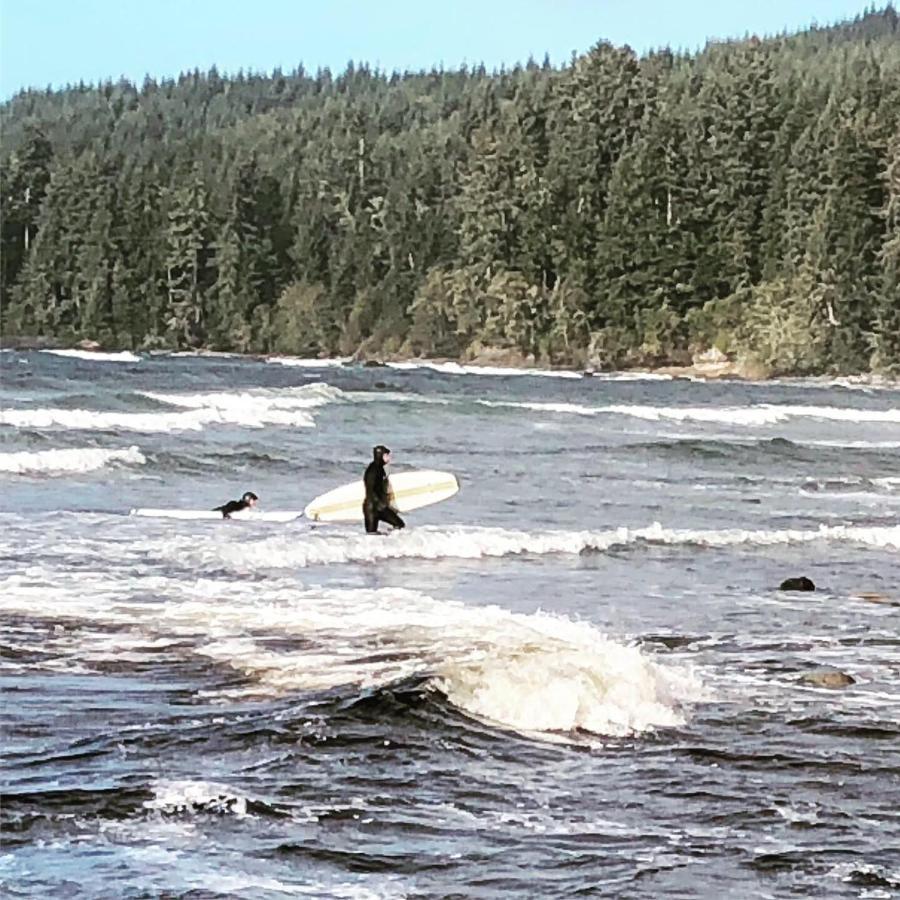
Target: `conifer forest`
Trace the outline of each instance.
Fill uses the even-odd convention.
[[[43,340],[68,345],[90,339],[109,349],[199,349],[312,356],[476,358],[487,350],[543,364],[611,368],[679,364],[712,349],[773,374],[900,372],[900,25],[890,5],[849,22],[790,35],[716,42],[695,53],[660,50],[643,55],[602,41],[562,66],[532,61],[510,70],[460,69],[386,74],[351,62],[343,72],[185,73],[173,80],[123,81],[21,92],[2,104],[0,330],[4,342]]]

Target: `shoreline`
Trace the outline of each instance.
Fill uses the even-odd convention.
[[[286,354],[246,353],[199,348],[195,350],[160,349],[140,350],[107,347],[91,340],[67,344],[50,339],[27,337],[5,337],[0,340],[0,351],[38,352],[75,351],[89,359],[91,354],[132,353],[136,356],[185,358],[196,357],[252,359],[301,368],[361,367],[368,368],[429,368],[440,371],[476,374],[529,374],[576,378],[607,377],[621,375],[707,381],[721,380],[763,383],[786,379],[821,380],[842,380],[863,386],[884,387],[900,387],[900,377],[870,372],[801,374],[783,373],[772,374],[756,364],[741,360],[735,361],[715,352],[698,355],[690,365],[667,364],[611,369],[594,366],[566,366],[542,365],[516,351],[489,351],[466,358],[418,357],[395,354],[337,357],[304,357]]]

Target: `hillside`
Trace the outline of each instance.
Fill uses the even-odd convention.
[[[470,357],[491,348],[513,358],[605,367],[678,363],[712,348],[771,372],[888,372],[900,370],[900,34],[896,12],[890,7],[839,25],[782,36],[713,43],[695,56],[662,50],[642,56],[602,41],[561,69],[533,63],[496,74],[480,69],[389,74],[352,64],[342,73],[184,74],[177,79],[22,92],[3,106],[0,333],[5,341],[38,336],[69,344],[87,338],[112,348],[207,348],[251,352]]]

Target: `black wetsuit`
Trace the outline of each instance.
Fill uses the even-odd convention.
[[[242,500],[232,500],[221,506],[214,508],[214,511],[218,511],[222,512],[223,518],[230,519],[231,514],[249,508],[250,504],[246,501]]]
[[[383,459],[383,452],[379,452],[380,448],[375,448],[373,462],[369,464],[364,474],[365,498],[363,505],[366,533],[377,533],[379,522],[383,521],[396,528],[401,529],[405,527],[405,523],[390,505],[388,476],[385,470]]]

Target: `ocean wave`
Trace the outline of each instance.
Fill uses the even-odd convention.
[[[48,651],[65,651],[88,666],[106,659],[117,660],[139,635],[144,647],[150,634],[176,636],[192,643],[194,653],[242,674],[243,685],[230,684],[220,699],[267,695],[272,697],[342,693],[351,696],[412,681],[441,694],[461,712],[494,725],[524,733],[556,735],[579,731],[618,737],[683,724],[690,704],[705,698],[705,689],[693,673],[670,660],[661,663],[645,651],[607,636],[590,623],[542,612],[521,615],[495,606],[473,607],[404,589],[298,589],[290,578],[254,584],[199,578],[189,582],[166,578],[142,579],[142,598],[129,601],[123,596],[121,583],[98,574],[55,575],[44,585],[31,573],[27,580],[11,577],[0,580],[0,609],[21,609],[35,616],[82,618],[98,632],[72,630],[54,635]],[[243,798],[219,787],[178,782],[162,791],[154,802],[157,808],[176,810],[189,806],[224,805],[228,811],[244,810]],[[147,603],[149,594],[161,599]]]
[[[576,403],[478,400],[479,404],[489,407],[526,409],[538,412],[569,414],[583,416],[612,415],[624,415],[651,421],[671,420],[680,422],[689,421],[756,427],[781,423],[791,418],[810,418],[823,420],[847,422],[900,423],[900,409],[876,410],[823,406],[799,406],[767,404],[738,407],[668,407],[633,405],[588,406]]]
[[[210,425],[224,424],[255,428],[271,425],[293,427],[315,427],[315,421],[309,411],[343,398],[341,390],[324,383],[280,390],[256,389],[240,392],[218,392],[191,394],[170,394],[142,392],[141,396],[169,406],[178,408],[178,412],[128,412],[54,408],[48,409],[0,409],[0,424],[23,428],[62,428],[76,430],[126,430],[144,432],[199,431]]]
[[[314,427],[314,421],[307,411],[340,401],[345,395],[339,388],[323,383],[318,383],[293,388],[279,389],[259,388],[236,392],[213,392],[190,394],[143,392],[143,396],[158,402],[212,416],[217,420],[252,427],[263,427],[267,425],[303,426]]]
[[[46,451],[0,453],[0,472],[21,475],[63,475],[77,473],[85,473],[101,469],[112,463],[143,465],[147,460],[136,445],[123,449],[78,448],[45,450]]]
[[[578,730],[609,736],[627,736],[662,727],[675,727],[685,723],[685,705],[704,698],[702,686],[687,669],[659,664],[638,649],[608,638],[592,625],[541,613],[524,616],[496,612],[497,619],[489,625],[473,615],[471,639],[477,650],[445,663],[434,677],[432,682],[456,707],[476,717],[521,732],[563,733]],[[476,634],[484,628],[491,636],[478,642]]]
[[[54,350],[44,350],[39,352],[70,358],[95,362],[128,362],[132,363],[141,361],[141,357],[129,351],[113,352],[86,351],[74,349],[56,349]]]
[[[516,376],[547,377],[551,378],[580,379],[584,377],[581,373],[568,370],[559,370],[459,364],[455,362],[441,362],[423,360],[419,361],[388,362],[384,364],[389,368],[401,371],[428,370],[448,375],[496,376],[504,377]]]
[[[784,377],[769,380],[764,384],[783,386],[794,388],[810,388],[827,389],[840,388],[871,393],[878,391],[900,391],[900,381],[895,377],[868,374],[863,375],[833,377],[827,376]]]
[[[598,531],[518,531],[496,528],[463,526],[447,527],[426,526],[377,538],[362,534],[347,534],[345,530],[330,533],[326,530],[311,531],[300,537],[295,533],[252,540],[244,536],[229,542],[218,537],[207,543],[169,539],[153,548],[164,557],[174,557],[192,567],[209,565],[218,568],[224,565],[242,571],[304,568],[313,566],[384,561],[394,559],[484,559],[520,555],[579,554],[592,551],[598,552],[645,543],[652,544],[718,547],[745,545],[765,546],[823,541],[849,542],[881,549],[900,549],[900,526],[821,526],[817,529],[751,530],[742,529],[708,530],[666,529],[659,522],[643,528],[620,528]]]
[[[201,410],[175,413],[138,413],[103,411],[83,409],[44,408],[38,409],[10,409],[0,410],[0,424],[21,428],[45,429],[58,428],[73,430],[126,430],[146,433],[180,431],[199,431],[209,424],[224,420],[212,411]]]

